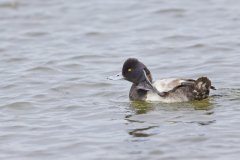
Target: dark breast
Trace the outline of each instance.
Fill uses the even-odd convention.
[[[135,100],[145,101],[147,97],[147,91],[145,90],[137,89],[136,85],[134,84],[133,84],[130,90],[129,96],[130,100],[137,101]]]

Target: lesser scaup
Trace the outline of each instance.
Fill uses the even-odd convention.
[[[201,77],[196,80],[190,79],[166,79],[158,80],[153,83],[151,72],[149,70],[143,63],[134,58],[129,58],[123,63],[122,73],[117,75],[117,79],[121,78],[129,81],[133,83],[130,91],[129,96],[130,100],[151,101],[158,101],[167,103],[178,102],[185,102],[195,100],[201,100],[207,98],[209,95],[210,89],[216,89],[211,85],[211,81],[206,77]],[[108,79],[116,79],[112,77]]]

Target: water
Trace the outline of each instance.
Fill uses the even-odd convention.
[[[240,1],[234,0],[203,0],[199,1],[187,0],[183,1],[151,0],[146,1],[134,0],[124,0],[120,1],[108,0],[90,0],[86,1],[72,0],[41,0],[0,0],[0,7],[0,106],[0,159],[16,160],[51,159],[71,160],[75,159],[88,160],[121,160],[126,159],[139,160],[143,159],[188,160],[198,159],[227,160],[236,160],[240,155],[240,106],[240,76],[239,71],[240,47],[240,26],[239,9]],[[122,64],[128,57],[136,57],[145,63],[152,72],[154,79],[172,77],[196,78],[202,76],[208,76],[218,90],[212,92],[212,98],[199,102],[172,104],[130,102],[127,97],[131,84],[124,81],[109,81],[105,78],[121,71]]]

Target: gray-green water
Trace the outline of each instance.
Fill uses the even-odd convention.
[[[149,0],[145,1],[135,0],[0,0],[0,7],[0,110],[0,159],[15,160],[49,159],[68,160],[124,160],[128,159],[135,160],[157,159],[176,160],[237,160],[240,155],[240,63],[240,0]],[[138,58],[146,64],[152,72],[154,79],[172,77],[196,78],[200,76],[208,76],[218,90],[211,93],[213,97],[201,102],[170,104],[129,102],[128,93],[131,84],[124,81],[107,81],[105,77],[119,72],[125,59],[133,57]]]

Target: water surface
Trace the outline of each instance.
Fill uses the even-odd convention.
[[[150,159],[181,160],[205,159],[220,160],[236,160],[240,155],[240,105],[240,76],[239,71],[240,47],[240,19],[239,0],[203,0],[199,1],[187,0],[183,1],[151,0],[146,1],[134,0],[129,1],[103,0],[90,0],[86,1],[72,0],[0,0],[0,79],[0,158],[9,160],[26,159],[42,159],[121,160],[125,159],[140,160]],[[152,72],[154,79],[172,77],[196,78],[200,76],[208,76],[218,90],[213,92],[209,99],[199,102],[171,104],[129,102],[128,95],[131,83],[123,81],[107,81],[106,77],[121,71],[122,64],[128,57],[136,57],[145,63]]]

